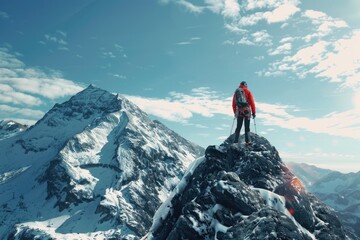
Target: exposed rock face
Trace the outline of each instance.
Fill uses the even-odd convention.
[[[220,146],[209,146],[206,150],[205,157],[199,160],[191,166],[169,199],[160,207],[155,216],[148,239],[227,239],[328,239],[358,239],[346,232],[338,219],[327,206],[305,190],[299,181],[282,162],[276,149],[264,138],[252,134],[253,144],[250,146],[229,144],[233,141],[231,137]]]
[[[0,142],[0,149],[7,149],[0,152],[0,238],[23,239],[41,238],[68,239],[103,238],[138,239],[146,233],[150,227],[154,213],[178,182],[189,164],[196,158],[204,154],[204,149],[186,140],[157,121],[153,121],[141,110],[125,98],[92,86],[90,86],[64,103],[55,105],[40,121],[23,133]]]

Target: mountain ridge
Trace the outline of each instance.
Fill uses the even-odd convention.
[[[323,177],[332,172],[334,172],[333,170],[316,167],[316,166],[303,163],[287,162],[286,163],[286,164],[293,173],[296,173],[296,175],[302,182],[306,188],[311,187],[312,185]]]

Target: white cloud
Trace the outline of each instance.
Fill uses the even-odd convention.
[[[154,98],[145,98],[137,96],[125,96],[128,98],[148,113],[162,118],[171,121],[183,123],[188,123],[196,114],[207,118],[217,115],[221,115],[229,117],[233,117],[232,107],[231,106],[232,96],[228,97],[224,97],[220,94],[207,88],[195,88],[190,94],[186,94],[177,92],[171,92],[169,97],[164,99]],[[358,127],[360,116],[360,112],[356,108],[341,112],[328,114],[321,117],[312,119],[307,117],[299,116],[299,109],[294,106],[256,102],[259,123],[271,129],[271,125],[294,131],[308,131],[308,132],[353,138],[357,139],[360,134],[360,130]],[[295,111],[297,116],[294,115]]]
[[[310,19],[311,23],[316,26],[317,26],[317,28],[314,32],[303,37],[303,38],[306,42],[310,42],[311,40],[316,38],[320,39],[332,33],[336,29],[347,28],[349,27],[347,23],[343,20],[335,19],[329,16],[323,12],[311,10],[308,10],[303,13],[303,17]]]
[[[290,62],[295,63],[295,65],[309,65],[314,64],[320,61],[324,58],[325,53],[327,52],[327,48],[329,45],[328,43],[324,41],[320,41],[311,46],[304,48],[300,49],[296,54],[291,57],[290,56],[287,60]]]
[[[245,9],[248,10],[260,9],[268,7],[274,4],[275,1],[270,1],[272,0],[267,1],[263,0],[249,0],[245,1]]]
[[[272,38],[268,33],[266,30],[262,30],[253,33],[249,35],[244,36],[236,43],[241,45],[256,46],[271,46],[272,44]]]
[[[188,45],[193,44],[189,41],[185,41],[176,43],[178,45]]]
[[[268,114],[268,113],[277,117],[284,118],[290,118],[291,116],[292,115],[287,112],[293,110],[294,111],[297,109],[293,106],[285,105],[274,104],[262,103],[257,103],[257,107],[260,111],[261,112]]]
[[[126,79],[128,78],[124,75],[116,74],[111,74],[113,77],[121,79]]]
[[[206,117],[211,117],[218,114],[233,116],[231,105],[231,98],[223,99],[214,91],[211,91],[207,88],[196,88],[191,91],[191,95],[175,92],[170,92],[170,98],[165,99],[151,98],[145,98],[137,96],[125,96],[136,104],[142,109],[150,114],[155,115],[170,121],[185,123],[196,114]]]
[[[235,45],[235,41],[231,40],[226,40],[222,43],[225,45]]]
[[[295,6],[299,5],[301,1],[297,0],[247,0],[245,1],[244,2],[244,6],[246,10],[252,10],[268,8],[275,8],[285,4],[291,4]]]
[[[188,1],[184,0],[177,0],[179,1],[175,1],[179,4],[183,6],[188,10],[191,12],[195,13],[199,13],[203,12],[204,8],[205,7],[200,6],[197,6]]]
[[[39,110],[35,110],[27,108],[21,108],[13,107],[1,104],[0,105],[0,112],[15,114],[36,119],[40,119],[45,113]]]
[[[8,19],[9,17],[9,16],[6,12],[0,11],[0,19]]]
[[[206,4],[207,8],[208,9],[213,12],[217,14],[221,14],[222,9],[223,11],[224,5],[224,0],[204,0],[205,4]]]
[[[103,58],[116,58],[116,56],[113,52],[109,51],[104,51],[101,53]]]
[[[0,102],[10,103],[14,104],[23,105],[27,105],[34,106],[42,104],[42,102],[39,98],[20,92],[15,91],[13,88],[6,84],[0,84]]]
[[[265,59],[265,57],[263,56],[255,56],[254,59],[260,61]]]
[[[248,39],[246,38],[248,37],[244,37],[242,38],[236,43],[242,45],[254,46],[256,44]]]
[[[304,12],[304,16],[305,16],[311,19],[322,19],[327,18],[327,14],[324,13],[324,12],[312,10],[307,10]]]
[[[222,12],[223,16],[227,17],[234,18],[238,17],[240,13],[240,6],[237,0],[224,0],[224,8]]]
[[[4,78],[0,77],[0,82],[10,85],[14,89],[21,92],[38,95],[51,99],[55,99],[58,98],[72,95],[82,90],[84,88],[69,80],[64,79],[56,75],[39,76],[23,75],[24,76],[13,78]],[[19,70],[19,74],[23,73]]]
[[[0,84],[0,91],[3,92],[8,92],[13,91],[13,88],[8,85],[2,84]]]
[[[124,95],[129,99],[140,107],[140,108],[148,113],[170,121],[180,122],[185,123],[188,119],[192,117],[192,112],[187,109],[183,108],[183,104],[166,99],[150,98],[145,98],[138,96],[130,96]]]
[[[45,34],[45,38],[47,41],[57,43],[61,45],[67,45],[67,42],[63,39],[57,37],[49,34]]]
[[[157,1],[161,4],[167,5],[166,4],[170,3],[171,0],[159,0]]]
[[[227,18],[234,19],[239,17],[240,15],[240,5],[237,0],[204,0],[204,5],[200,6],[193,3],[187,0],[177,0],[173,2],[175,2],[180,5],[181,5],[191,12],[194,13],[198,14],[203,12],[206,10],[208,10],[214,13],[221,15],[225,18]],[[169,1],[165,1],[164,3],[169,3]]]
[[[189,40],[177,42],[176,45],[188,45],[193,44],[199,41],[200,40],[202,39],[199,37],[191,37]]]
[[[204,0],[205,6],[204,8],[213,12],[217,14],[219,14],[227,18],[235,19],[239,17],[240,13],[240,5],[237,0]]]
[[[67,33],[63,31],[59,30],[57,30],[57,34],[58,33],[64,37],[67,37]]]
[[[294,5],[289,3],[284,3],[286,4],[281,5],[272,11],[270,12],[265,12],[264,14],[264,18],[269,24],[274,23],[283,22],[289,19],[291,16],[300,11],[300,9]]]
[[[63,31],[59,30],[58,29],[55,33],[51,34],[45,34],[44,36],[46,41],[40,41],[41,44],[51,43],[56,45],[59,50],[63,50],[67,51],[70,49],[67,47],[68,43],[66,40],[67,36],[67,33]]]
[[[225,28],[231,32],[239,34],[247,33],[248,31],[248,30],[240,28],[237,24],[231,23],[226,23],[225,26]]]
[[[360,30],[358,30],[353,32],[353,33],[350,37],[341,39],[337,41],[332,44],[333,51],[326,52],[324,58],[315,67],[311,69],[311,72],[316,73],[316,76],[329,79],[332,82],[340,82],[344,85],[342,86],[360,88],[360,54],[355,54],[360,52],[360,47],[359,43],[360,39]]]
[[[243,27],[256,25],[259,21],[264,19],[264,13],[262,12],[256,12],[256,13],[246,16],[241,17],[241,19],[239,21],[239,27]]]
[[[22,61],[18,59],[19,54],[11,53],[7,48],[0,48],[0,116],[10,118],[21,123],[30,125],[34,124],[36,120],[40,118],[45,114],[41,111],[32,108],[45,103],[44,98],[51,99],[55,99],[75,94],[76,93],[83,89],[83,87],[69,80],[64,79],[60,73],[52,70],[47,70],[46,72],[38,68],[26,66]],[[61,35],[65,33],[57,33]],[[12,105],[17,105],[16,107]]]
[[[337,20],[335,21],[331,21],[325,22],[320,25],[318,29],[320,32],[327,33],[327,34],[331,32],[333,30],[331,29],[340,28],[347,28],[348,26],[348,25],[345,21],[341,20]]]
[[[356,110],[357,108],[359,112],[360,110],[360,89],[356,89],[358,90],[354,93],[353,98],[353,105],[355,108]]]
[[[297,117],[291,114],[289,108],[282,106],[274,109],[278,111],[277,113],[271,110],[266,106],[265,107],[261,104],[258,104],[261,112],[258,116],[263,120],[263,124],[269,126],[277,126],[295,131],[299,131],[303,130],[315,133],[328,134],[328,135],[348,137],[356,139],[360,136],[360,130],[357,126],[359,122],[358,119],[360,119],[360,114],[358,110],[354,109],[342,112],[336,113],[332,113],[316,119],[312,119],[305,117]]]
[[[51,71],[45,72],[37,68],[28,67],[13,54],[10,53],[7,49],[1,48],[0,51],[0,88],[3,92],[1,97],[1,101],[9,103],[10,102],[16,104],[36,105],[43,104],[39,97],[44,97],[50,99],[54,99],[75,94],[83,89],[83,87],[69,80],[64,79],[60,73],[55,71]]]
[[[8,71],[13,71],[8,68],[20,68],[24,66],[24,65],[20,60],[19,61],[15,55],[9,53],[9,51],[5,48],[0,48],[0,70],[2,74],[5,71],[10,72]]]
[[[259,21],[264,20],[269,24],[276,23],[284,22],[294,15],[296,13],[300,11],[300,10],[296,5],[296,4],[289,2],[287,2],[280,5],[276,6],[276,8],[270,11],[262,12],[256,12],[252,14],[245,16],[244,16],[240,19],[239,24],[241,26],[251,26],[256,25]]]
[[[314,74],[315,77],[328,80],[330,82],[335,82],[339,83],[344,87],[351,87],[355,89],[360,88],[360,55],[355,53],[360,52],[360,30],[355,30],[350,34],[340,39],[332,41],[319,41],[311,45],[299,49],[294,55],[285,57],[283,59],[272,64],[269,69],[269,74],[275,73],[279,71],[282,72],[290,71],[295,73],[298,77],[302,78],[310,74]]]
[[[269,33],[265,30],[261,30],[263,31],[259,31],[252,34],[250,35],[253,37],[253,41],[261,45],[270,46],[272,45],[272,38]]]
[[[230,19],[237,22],[238,28],[233,27],[235,22],[230,24],[226,22],[225,27],[231,31],[237,31],[243,27],[256,25],[259,21],[263,20],[267,22],[268,24],[284,22],[291,18],[296,13],[301,10],[296,6],[301,3],[297,0],[267,0],[269,1],[260,0],[256,1],[250,0],[241,5],[244,6],[244,10],[242,10],[238,0],[204,0],[204,5],[202,6],[196,5],[187,0],[177,0],[175,2],[183,6],[191,12],[196,13],[201,13],[205,10],[209,10],[217,14],[221,15],[226,19]],[[258,10],[261,9],[265,9],[268,11],[258,11],[254,12],[253,10]],[[252,13],[247,14],[249,10]]]
[[[286,43],[282,45],[277,47],[276,49],[271,49],[268,51],[269,55],[276,55],[285,54],[289,54],[291,49],[292,49],[292,44],[290,43]]]
[[[285,43],[292,42],[298,38],[295,37],[286,37],[282,38],[279,42],[281,43]]]

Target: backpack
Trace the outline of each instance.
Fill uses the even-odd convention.
[[[237,88],[239,89],[236,89],[235,93],[236,97],[235,102],[236,102],[236,106],[240,109],[245,108],[249,106],[246,98],[245,91],[241,88]]]

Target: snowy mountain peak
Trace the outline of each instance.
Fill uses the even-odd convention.
[[[39,121],[24,133],[0,142],[0,149],[7,149],[0,152],[0,195],[0,239],[32,239],[36,237],[40,239],[78,239],[95,238],[102,239],[121,236],[122,239],[136,239],[145,234],[151,224],[152,217],[156,209],[169,194],[179,180],[186,168],[193,160],[204,152],[202,148],[186,140],[157,121],[152,121],[147,114],[125,98],[95,87],[91,85],[62,104],[57,104]]]
[[[75,103],[82,103],[88,105],[94,104],[99,107],[105,108],[107,103],[110,103],[114,101],[117,97],[117,95],[115,95],[107,91],[100,88],[98,88],[93,85],[90,85],[82,91],[70,98],[70,102]],[[111,105],[107,107],[112,107]]]
[[[94,87],[95,86],[91,85],[90,86],[70,98],[70,100],[62,104],[56,104],[45,116],[43,120],[46,121],[49,126],[56,126],[56,119],[62,118],[63,120],[67,119],[74,120],[83,120],[86,122],[87,119],[96,117],[99,115],[103,115],[120,110],[121,108],[121,101],[118,96],[110,93],[102,89]]]
[[[351,239],[358,239],[345,231],[341,223],[329,208],[305,190],[301,183],[289,170],[281,160],[277,151],[265,138],[251,134],[253,142],[251,146],[233,144],[233,135],[220,146],[209,146],[206,150],[204,158],[200,158],[191,165],[180,182],[170,196],[156,212],[151,229],[146,239],[218,239],[222,240],[237,239]]]

